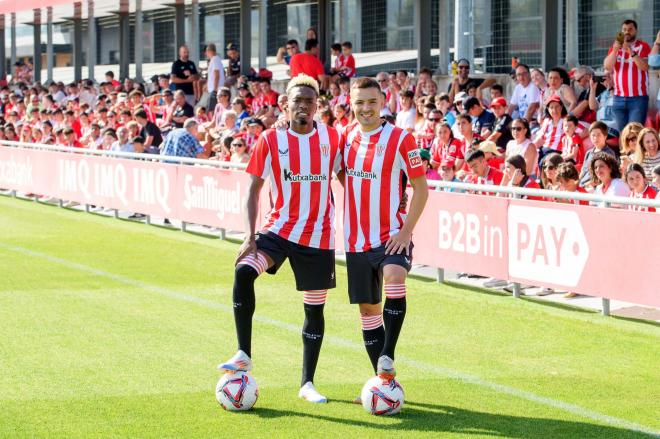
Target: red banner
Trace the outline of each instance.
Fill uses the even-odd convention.
[[[644,212],[512,199],[501,197],[431,191],[427,205],[414,234],[414,261],[422,264],[602,297],[660,307],[660,253],[656,249],[656,234],[660,227],[660,215]],[[55,197],[67,200],[158,216],[238,231],[244,231],[243,210],[249,187],[249,177],[245,172],[222,170],[210,167],[185,165],[8,147],[0,147],[0,188]],[[332,182],[336,211],[336,248],[343,249],[343,190],[337,182]],[[270,209],[270,200],[265,186],[261,193],[260,210],[264,213]]]

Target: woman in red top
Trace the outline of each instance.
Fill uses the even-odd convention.
[[[644,168],[639,163],[632,163],[627,168],[625,174],[625,180],[631,190],[629,197],[632,198],[638,198],[655,199],[658,192],[647,183],[645,176]],[[656,212],[655,207],[637,206],[629,205],[627,209],[631,210],[649,212]]]
[[[579,173],[575,165],[570,162],[563,162],[557,168],[557,176],[558,190],[561,191],[587,193],[585,189],[579,186]],[[584,201],[561,199],[555,199],[555,201],[563,203],[570,203],[578,205],[589,205],[588,201]]]
[[[539,184],[533,179],[528,176],[526,172],[526,162],[522,155],[515,155],[508,158],[505,163],[504,174],[501,184],[503,186],[514,186],[531,189],[540,189]],[[524,196],[523,199],[542,201],[544,198],[537,196]]]
[[[455,165],[455,169],[462,169],[464,162],[464,153],[461,142],[455,138],[454,138],[451,126],[446,122],[441,122],[437,127],[437,134],[431,145],[431,165],[435,168],[437,168],[443,160],[448,160],[453,161]]]

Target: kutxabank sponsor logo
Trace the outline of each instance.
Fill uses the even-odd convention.
[[[358,178],[375,180],[379,178],[378,177],[377,173],[373,172],[369,172],[350,168],[346,168],[346,172],[345,170],[346,175],[351,177]]]
[[[328,180],[328,176],[324,174],[299,174],[301,173],[296,174],[285,168],[283,171],[284,180],[290,182],[320,182]]]

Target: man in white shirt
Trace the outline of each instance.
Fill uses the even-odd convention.
[[[413,102],[414,94],[411,90],[404,90],[400,92],[402,110],[397,113],[396,120],[396,126],[401,128],[410,133],[414,130],[416,121],[417,112]]]
[[[211,114],[215,109],[217,102],[217,95],[221,88],[224,87],[225,81],[225,73],[221,58],[217,55],[216,46],[212,43],[207,45],[206,50],[207,59],[209,59],[207,73],[207,90],[209,94],[209,101],[207,109],[207,114]]]
[[[530,122],[534,120],[534,117],[540,105],[540,92],[537,86],[531,82],[531,79],[529,67],[520,63],[516,69],[516,79],[518,83],[515,88],[510,101],[508,112],[513,119],[520,118],[524,118]]]
[[[111,151],[128,152],[132,153],[136,151],[135,150],[132,143],[129,141],[128,130],[126,127],[121,127],[116,130],[118,140],[114,142],[111,146]]]

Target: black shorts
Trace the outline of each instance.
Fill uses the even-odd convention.
[[[335,251],[303,246],[289,241],[271,232],[259,233],[256,239],[257,249],[268,255],[274,264],[266,272],[270,274],[275,274],[284,262],[288,258],[296,280],[296,290],[301,291],[326,290],[336,287],[335,268]]]
[[[382,289],[383,267],[387,265],[398,265],[404,268],[409,272],[412,267],[412,257],[413,246],[412,241],[406,254],[385,255],[385,245],[363,252],[346,252],[346,262],[348,278],[348,288],[350,303],[355,304],[361,303],[376,304],[380,303],[382,299]]]

